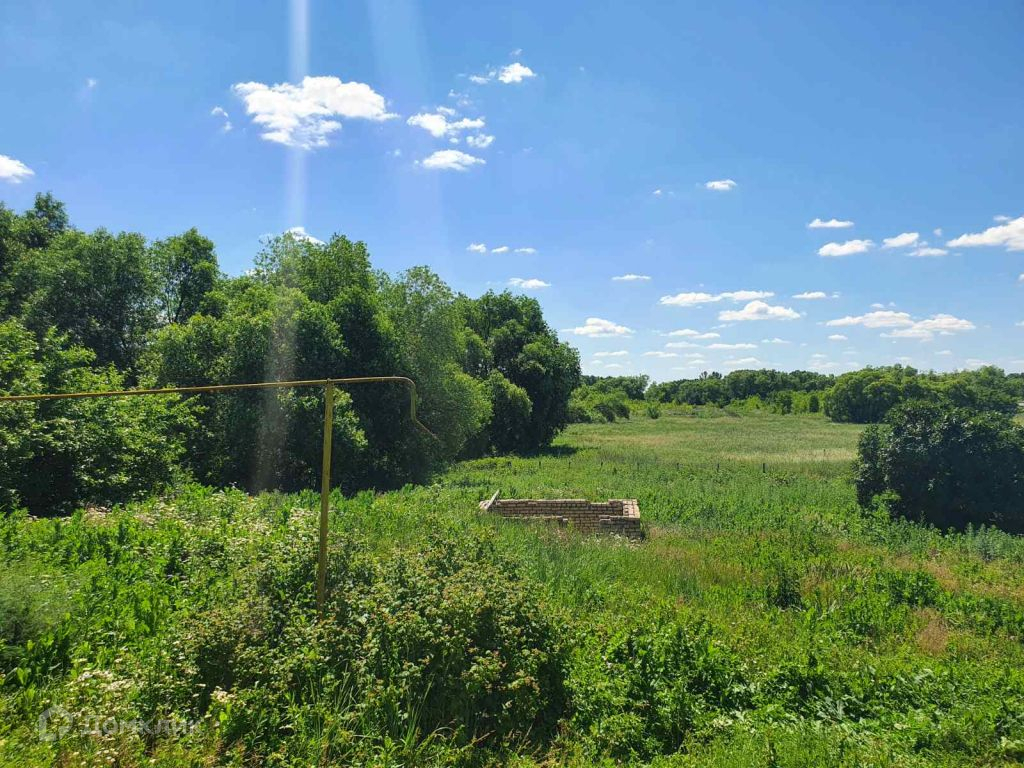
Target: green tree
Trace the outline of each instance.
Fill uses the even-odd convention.
[[[216,285],[220,276],[213,243],[194,228],[182,234],[155,242],[149,249],[156,280],[156,299],[160,321],[166,323],[183,323],[203,309],[208,296]],[[205,306],[208,313],[211,307]]]

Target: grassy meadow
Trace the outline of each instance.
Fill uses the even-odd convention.
[[[313,620],[316,494],[249,496],[190,486],[172,496],[109,512],[89,510],[64,519],[11,518],[0,523],[0,670],[0,763],[14,765],[357,765],[960,766],[1020,765],[1024,752],[1024,541],[992,530],[949,535],[857,508],[850,476],[860,428],[810,417],[708,411],[666,411],[661,418],[571,427],[541,456],[467,460],[426,486],[334,500],[330,605],[324,622]],[[588,539],[550,528],[501,521],[477,512],[476,503],[497,490],[507,497],[638,498],[648,537],[644,543]],[[116,721],[173,722],[176,732],[76,731],[82,718],[98,715]],[[73,729],[56,740],[39,739],[39,714],[56,704]]]

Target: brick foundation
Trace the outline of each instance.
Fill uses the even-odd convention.
[[[490,499],[479,503],[481,510],[498,514],[507,519],[516,519],[551,522],[563,527],[568,527],[585,534],[614,534],[634,539],[642,539],[638,501],[630,499],[618,499],[605,502],[592,502],[581,499],[500,499],[497,492]]]

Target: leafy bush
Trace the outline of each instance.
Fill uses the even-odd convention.
[[[1006,414],[1014,414],[1022,397],[1018,380],[989,365],[975,371],[964,371],[948,374],[920,374],[913,368],[897,365],[892,367],[870,368],[843,374],[827,392],[825,400],[825,414],[834,421],[860,423],[880,423],[893,406],[913,400],[924,400],[977,411],[994,411]]]
[[[858,501],[865,507],[881,496],[892,514],[946,528],[962,529],[970,525],[994,525],[1012,532],[1024,532],[1024,428],[1005,415],[996,413],[975,413],[970,410],[914,401],[894,408],[883,425],[873,425],[866,430],[860,440],[856,479]]]
[[[140,497],[170,482],[184,454],[182,435],[194,426],[193,410],[173,396],[66,400],[0,404],[0,507],[9,509],[23,505],[38,515],[68,512],[86,501],[107,505]],[[15,394],[116,390],[126,388],[125,378],[112,367],[94,368],[92,351],[71,345],[51,330],[40,342],[15,319],[0,323],[0,392]]]

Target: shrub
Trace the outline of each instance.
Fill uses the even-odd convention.
[[[889,415],[885,426],[874,426],[865,431],[860,441],[856,477],[858,501],[864,507],[883,494],[890,512],[894,515],[947,528],[962,529],[969,525],[994,525],[1012,532],[1024,532],[1024,429],[1005,414],[982,413],[930,403],[914,402],[895,407]]]

